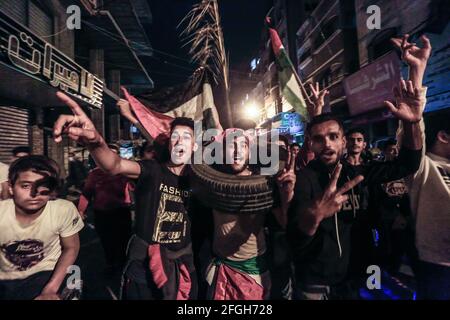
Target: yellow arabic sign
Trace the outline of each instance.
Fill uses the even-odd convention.
[[[103,86],[103,81],[83,68],[57,49],[31,32],[27,28],[16,22],[0,11],[0,49],[4,55],[0,56],[0,60],[10,64],[24,72],[37,77],[44,81],[48,82],[50,85],[84,101],[94,107],[101,108],[102,104]]]

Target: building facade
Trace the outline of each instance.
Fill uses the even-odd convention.
[[[357,54],[356,27],[354,23],[355,12],[352,1],[326,0],[322,0],[317,5],[303,24],[302,24],[297,33],[297,43],[298,73],[304,83],[312,83],[319,82],[321,90],[327,89],[330,93],[325,112],[332,112],[335,114],[343,116],[347,114],[347,107],[344,89],[342,82],[345,76],[357,70],[359,60]]]
[[[448,108],[450,104],[450,90],[448,84],[450,80],[450,33],[448,1],[419,1],[397,0],[393,1],[383,0],[374,1],[364,0],[356,0],[355,4],[358,42],[359,64],[360,70],[355,73],[355,77],[364,76],[367,70],[374,70],[382,64],[387,62],[395,64],[396,79],[400,77],[407,78],[407,66],[400,61],[400,53],[396,51],[390,41],[391,37],[400,37],[405,34],[409,34],[412,42],[417,42],[421,45],[418,39],[424,32],[429,37],[433,47],[432,54],[424,79],[424,85],[428,87],[427,96],[427,106],[425,110],[425,116],[430,112],[443,112],[448,114]],[[393,99],[391,92],[386,90],[385,95],[378,92],[374,94],[368,90],[359,92],[365,95],[367,100],[355,100],[355,102],[365,102],[352,106],[353,111],[350,115],[352,126],[365,126],[370,140],[374,141],[395,135],[397,121],[383,107],[383,100]],[[367,20],[371,14],[367,13],[368,6],[374,6],[379,7],[380,29],[367,28]],[[374,90],[379,90],[383,85],[390,87],[395,84],[393,79],[384,79],[378,83]],[[349,91],[347,97],[349,101],[356,95]]]
[[[151,46],[143,27],[151,22],[151,13],[146,1],[136,0],[117,3],[94,0],[80,1],[77,5],[80,15],[81,27],[71,30],[67,23],[70,16],[66,9],[75,2],[62,0],[24,0],[12,1],[0,0],[0,22],[2,23],[0,73],[2,80],[0,86],[0,162],[10,163],[12,148],[19,145],[30,145],[34,154],[45,154],[57,161],[61,168],[68,168],[69,153],[75,153],[84,158],[88,153],[80,146],[66,139],[60,144],[53,143],[52,128],[58,116],[63,113],[69,113],[68,109],[57,100],[55,94],[59,90],[66,91],[80,103],[108,142],[116,142],[130,137],[130,124],[121,119],[115,106],[116,100],[120,94],[120,86],[126,86],[132,92],[139,91],[140,87],[147,89],[153,87],[153,82],[141,61],[133,45],[139,43],[139,55],[151,55]]]

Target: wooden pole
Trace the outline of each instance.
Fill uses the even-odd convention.
[[[221,55],[221,61],[223,77],[225,93],[225,109],[226,122],[225,127],[232,127],[233,125],[231,109],[230,105],[229,92],[230,88],[229,87],[229,68],[226,54],[225,50],[223,33],[220,24],[220,17],[218,5],[217,0],[213,0],[213,5],[216,25],[218,33],[219,39],[219,48]]]

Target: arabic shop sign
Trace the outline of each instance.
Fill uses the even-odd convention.
[[[73,61],[60,51],[34,34],[27,28],[16,22],[2,12],[0,12],[0,54],[0,61],[4,62],[29,75],[37,78],[50,84],[50,85],[84,101],[94,107],[101,108],[102,104],[103,86],[103,82],[98,78]]]
[[[388,54],[376,60],[362,69],[346,78],[343,82],[349,108],[350,114],[353,115],[359,114],[383,107],[383,101],[394,99],[392,88],[397,85],[400,80],[400,61],[396,53],[393,51]]]
[[[281,114],[280,121],[274,123],[272,127],[277,129],[280,135],[281,134],[288,134],[295,135],[303,132],[303,124],[301,120],[301,116],[297,113],[289,112],[282,112]]]

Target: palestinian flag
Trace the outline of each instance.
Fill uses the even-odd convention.
[[[294,109],[298,113],[305,119],[308,119],[306,104],[301,91],[300,85],[296,77],[296,71],[281,41],[277,31],[272,27],[270,25],[270,17],[267,21],[269,28],[269,32],[278,70],[279,85],[283,96]]]
[[[154,140],[158,137],[168,136],[171,122],[177,117],[186,117],[191,118],[195,121],[202,121],[204,129],[216,128],[222,130],[213,97],[212,88],[207,79],[206,75],[194,76],[185,83],[181,85],[155,90],[135,96],[129,94],[125,88],[122,88],[125,96],[138,120]]]

